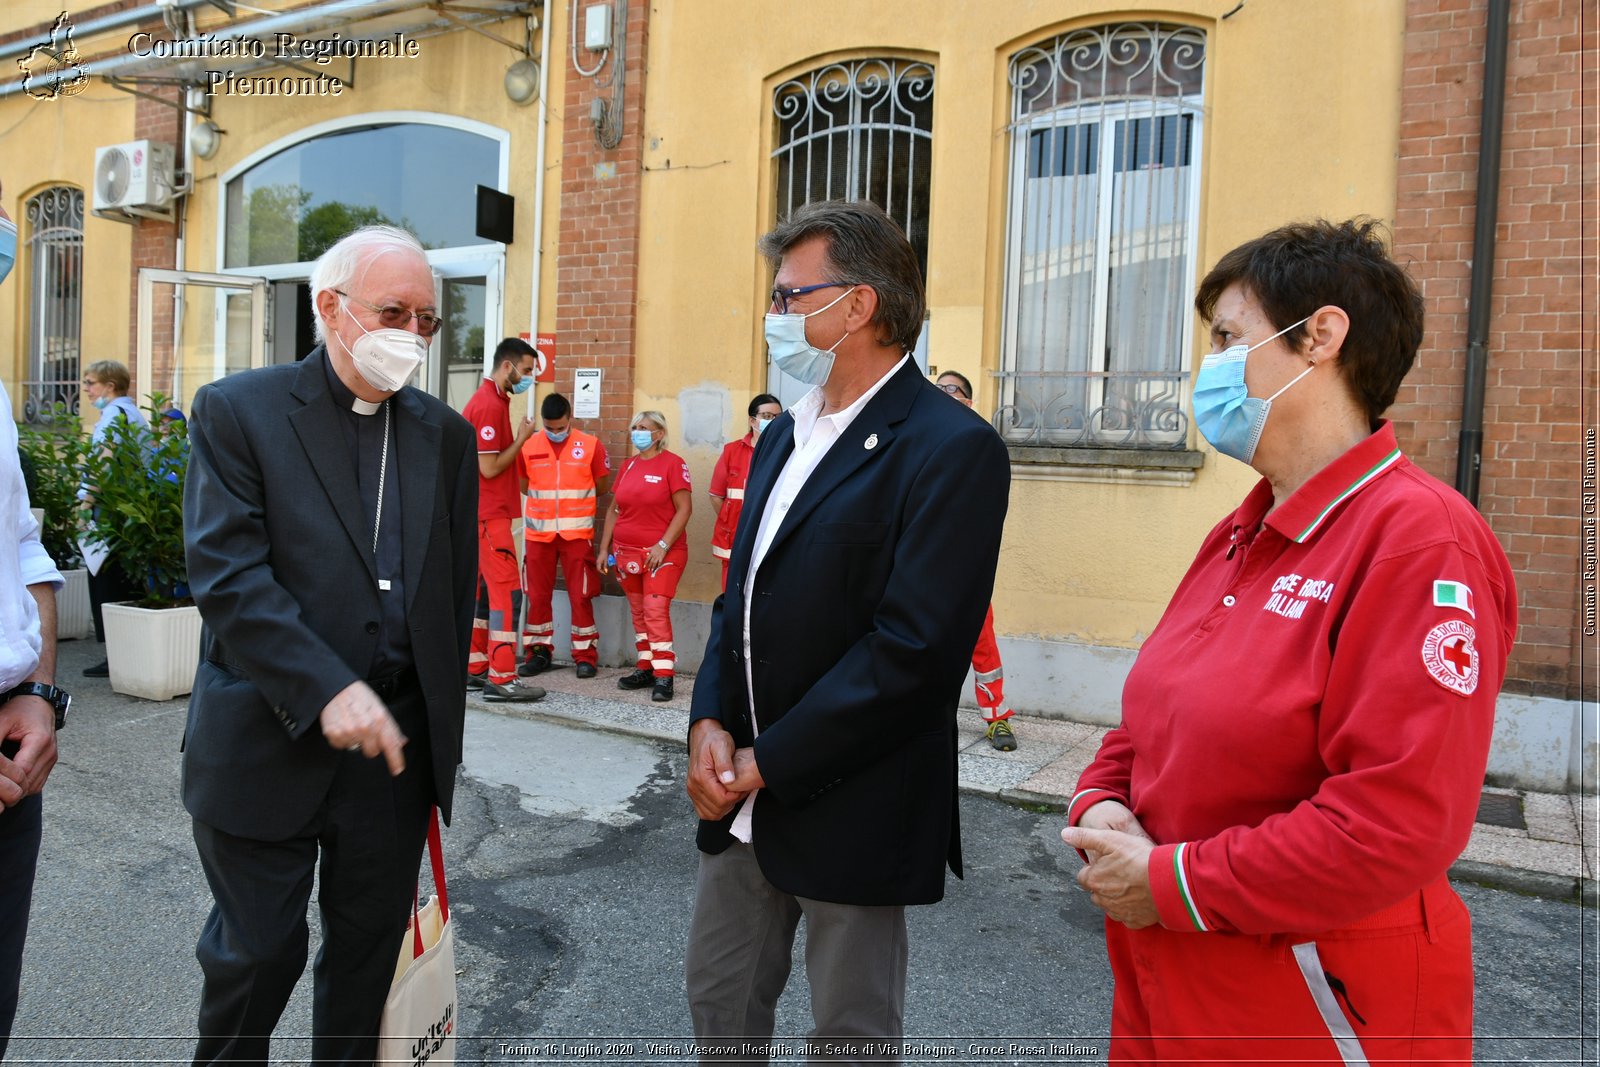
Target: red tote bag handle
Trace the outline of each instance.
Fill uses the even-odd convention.
[[[441,920],[448,923],[449,911],[438,810],[435,806],[430,812],[430,818],[427,842],[434,879],[435,890],[439,899]],[[419,912],[420,887],[414,893],[413,919],[412,923],[414,958],[419,958],[424,952],[420,929]]]

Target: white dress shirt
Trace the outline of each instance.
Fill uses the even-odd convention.
[[[0,382],[0,691],[7,690],[28,678],[38,667],[41,647],[40,625],[36,604],[27,586],[50,581],[58,590],[65,582],[40,541],[40,529],[32,514],[18,458],[18,431],[11,417],[11,400]]]
[[[763,509],[744,584],[743,639],[743,656],[753,735],[760,733],[755,714],[750,633],[751,606],[757,571],[791,507],[811,475],[831,448],[870,401],[910,358],[908,353],[846,409],[822,416],[823,396],[821,386],[815,387],[790,409],[795,423],[794,434],[795,448],[785,463]],[[732,835],[747,845],[752,839],[753,804],[758,790],[753,790],[743,802],[730,829]]]

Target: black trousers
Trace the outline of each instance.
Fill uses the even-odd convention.
[[[42,794],[35,794],[0,813],[0,1060],[5,1056],[18,1003],[21,965],[39,849],[42,838]]]
[[[92,615],[97,641],[103,643],[105,639],[102,609],[103,604],[139,599],[144,596],[144,591],[114,558],[107,558],[98,573],[90,575],[88,580]]]
[[[308,947],[307,908],[319,859],[322,944],[314,965],[312,1057],[316,1062],[371,1063],[376,1054],[377,1032],[412,905],[433,795],[425,719],[420,694],[409,693],[390,701],[391,710],[408,739],[405,772],[391,778],[384,760],[346,751],[323,806],[304,830],[288,840],[269,842],[237,837],[195,820],[193,837],[215,901],[195,951],[205,977],[194,1063],[243,1062],[267,1064],[271,1034],[305,966]]]

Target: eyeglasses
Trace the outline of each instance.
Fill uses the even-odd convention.
[[[442,326],[443,320],[438,316],[425,312],[412,312],[396,305],[379,306],[340,290],[333,290],[339,295],[360,304],[378,315],[379,321],[384,328],[405,329],[414,317],[416,321],[418,334],[425,338],[431,338]]]
[[[968,394],[956,383],[936,383],[938,388],[950,395],[960,396],[964,398],[968,398]]]
[[[799,296],[822,289],[836,287],[849,287],[858,283],[844,282],[824,283],[787,289],[775,286],[771,293],[771,298],[769,306],[778,307],[781,313],[788,314],[788,305],[789,301]]]

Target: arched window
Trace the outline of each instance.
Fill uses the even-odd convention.
[[[1076,30],[1022,50],[1010,58],[1011,134],[1004,332],[1003,406],[996,420],[1009,439],[1026,445],[1181,449],[1187,441],[1186,386],[1191,329],[1187,302],[1193,287],[1205,35],[1198,29],[1149,23],[1126,23]]]
[[[388,223],[410,229],[428,249],[492,243],[476,235],[476,185],[499,188],[500,143],[468,130],[423,123],[388,123],[339,129],[293,145],[255,164],[227,183],[224,262],[227,269],[314,261],[329,245],[360,224]]]
[[[68,186],[53,186],[28,199],[24,205],[28,312],[28,376],[24,383],[23,416],[28,423],[46,423],[52,420],[55,406],[62,403],[75,412],[78,408],[81,343],[84,192]]]
[[[777,123],[776,151],[776,217],[783,218],[799,205],[822,199],[870,200],[885,210],[907,233],[926,277],[934,69],[922,61],[875,58],[830,64],[781,83],[774,91],[772,104]]]

